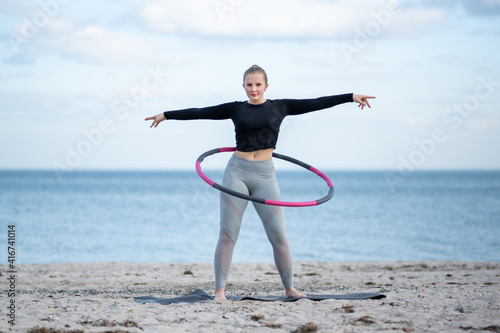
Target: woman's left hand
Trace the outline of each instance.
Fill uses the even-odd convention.
[[[157,114],[157,115],[145,118],[146,121],[151,120],[153,120],[153,122],[150,126],[150,128],[157,127],[162,121],[166,120],[166,119],[163,113],[159,113],[161,114]]]
[[[357,103],[358,103],[358,107],[361,107],[362,110],[365,106],[369,106],[367,107],[371,108],[370,103],[369,105],[368,99],[373,99],[377,97],[364,95],[357,94],[353,94],[353,101]]]

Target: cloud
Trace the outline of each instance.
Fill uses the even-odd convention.
[[[147,53],[153,46],[144,41],[141,31],[131,32],[126,29],[110,30],[103,25],[100,20],[93,15],[88,15],[95,7],[90,4],[91,9],[81,8],[64,4],[64,8],[58,1],[22,2],[19,7],[1,3],[0,9],[4,10],[9,21],[4,25],[7,29],[0,41],[4,63],[18,64],[30,63],[40,55],[55,54],[73,58],[89,60],[94,63],[107,64],[122,64],[144,59],[143,53]],[[133,7],[122,5],[122,11],[111,10],[111,15],[106,16],[112,20],[122,20],[124,15],[134,15],[138,19],[137,10],[133,13]]]
[[[19,16],[23,16],[32,14],[40,9],[40,5],[38,3],[31,1],[15,1],[17,2],[12,1],[8,2],[9,1],[0,2],[0,11],[4,14]]]
[[[125,64],[137,61],[142,61],[151,49],[152,45],[144,40],[144,38],[132,33],[119,31],[111,31],[97,25],[75,26],[69,19],[52,19],[48,25],[35,36],[29,39],[25,39],[19,44],[20,48],[15,52],[6,52],[4,59],[5,63],[19,64],[32,63],[37,56],[51,54],[55,54],[71,58],[88,61],[99,64]],[[18,32],[19,37],[23,35]]]
[[[270,2],[263,0],[244,1],[212,0],[185,0],[181,1],[161,0],[152,0],[143,4],[142,10],[132,6],[115,8],[106,19],[110,24],[104,26],[96,22],[88,22],[89,16],[76,14],[56,15],[22,44],[24,56],[18,53],[3,60],[12,62],[25,63],[38,54],[56,54],[101,64],[122,64],[142,62],[168,47],[166,42],[173,39],[184,45],[183,38],[187,36],[198,38],[230,38],[236,46],[254,39],[283,40],[325,40],[333,38],[353,38],[358,30],[366,30],[369,25],[383,25],[382,34],[386,36],[408,36],[430,31],[443,20],[445,9],[426,6],[411,6],[407,8],[397,0],[339,0],[335,1],[313,0],[278,0]],[[24,20],[13,29],[18,35],[22,35]],[[31,6],[23,12],[42,9]],[[131,21],[135,30],[126,27]],[[68,5],[68,9],[77,10]],[[161,39],[164,44],[157,44]]]
[[[435,31],[445,18],[445,13],[441,10],[433,8],[403,8],[400,13],[393,16],[390,25],[386,26],[387,34],[394,36],[412,36]]]
[[[148,44],[140,38],[128,33],[112,31],[108,31],[99,26],[88,26],[73,33],[69,39],[61,42],[62,49],[66,55],[73,56],[82,57],[95,62],[108,64],[119,63],[125,63],[134,59],[141,59],[143,54],[149,49]]]
[[[467,1],[463,0],[462,5],[466,10],[474,14],[483,15],[500,15],[500,0],[493,0],[471,1]]]
[[[199,34],[207,36],[231,36],[274,37],[330,37],[347,32],[353,21],[357,20],[356,8],[346,0],[340,1],[322,1],[284,0],[268,2],[264,0],[240,1],[238,5],[231,6],[229,1],[186,0],[182,1],[164,1],[160,0],[150,2],[146,4],[140,14],[150,29],[160,33],[185,34]],[[370,7],[385,2],[379,1],[371,1]]]
[[[99,64],[125,64],[138,61],[143,61],[150,52],[153,45],[147,42],[144,38],[132,33],[107,30],[100,26],[92,25],[81,27],[75,27],[67,20],[54,20],[46,29],[30,39],[23,39],[17,48],[9,48],[5,54],[3,59],[4,63],[20,64],[33,63],[37,56],[51,54],[56,54],[76,59],[88,61]]]
[[[411,0],[406,3],[406,6],[410,7],[427,8],[432,8],[445,9],[448,11],[456,11],[461,9],[468,13],[476,15],[500,15],[500,0]]]
[[[218,0],[213,1],[199,0],[172,1],[158,0],[147,3],[139,13],[148,28],[157,33],[196,36],[283,39],[310,38],[336,38],[351,37],[357,29],[362,29],[371,24],[383,25],[384,34],[393,36],[410,35],[432,30],[435,25],[441,23],[446,15],[445,8],[427,5],[417,6],[415,2],[410,6],[406,6],[406,2],[395,0],[342,0],[332,1],[310,0],[282,0],[269,2],[264,0],[244,1],[235,2]]]

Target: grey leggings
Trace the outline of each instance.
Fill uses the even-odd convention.
[[[272,160],[258,161],[250,161],[233,155],[227,165],[223,180],[223,186],[242,193],[273,200],[280,200],[280,193],[275,173],[274,165]],[[249,201],[221,192],[220,207],[221,211],[220,234],[215,253],[214,264],[216,289],[225,289],[234,247],[239,234],[243,214]],[[265,231],[273,249],[275,263],[285,288],[293,288],[293,274],[291,253],[285,231],[284,211],[282,207],[253,203],[256,210],[263,224]]]

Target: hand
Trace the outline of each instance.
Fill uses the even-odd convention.
[[[368,99],[373,99],[377,97],[371,96],[361,95],[357,94],[353,94],[353,101],[360,104],[357,105],[363,110],[364,107],[367,106],[370,108],[371,108],[370,103],[369,105]]]
[[[153,122],[150,127],[151,128],[155,127],[156,128],[159,124],[161,122],[165,120],[167,120],[166,119],[163,113],[160,113],[160,114],[153,116],[145,118],[146,121],[151,120],[153,120]]]

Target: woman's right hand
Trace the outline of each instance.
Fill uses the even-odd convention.
[[[153,120],[153,122],[150,127],[151,128],[155,127],[156,128],[159,124],[161,122],[165,120],[167,120],[166,119],[163,113],[160,113],[160,114],[153,116],[145,118],[146,121],[151,120]]]

